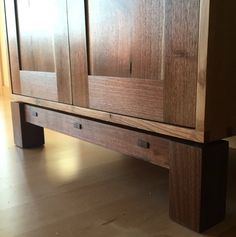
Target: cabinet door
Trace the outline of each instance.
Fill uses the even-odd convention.
[[[67,0],[62,0],[5,0],[8,35],[10,60],[11,67],[12,85],[13,93],[39,98],[66,103],[72,103],[70,70],[69,53],[68,27],[67,16]]]
[[[68,0],[70,37],[71,46],[72,78],[74,87],[73,96],[75,105],[84,106],[98,110],[151,120],[169,123],[189,127],[194,127],[196,118],[196,91],[198,67],[198,38],[199,16],[199,0],[151,0],[147,1],[139,0],[88,0],[84,1]]]

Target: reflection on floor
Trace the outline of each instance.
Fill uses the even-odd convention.
[[[50,237],[54,236],[73,237],[164,237],[170,236],[181,237],[207,236],[236,237],[236,186],[234,182],[236,178],[236,142],[232,139],[231,144],[235,149],[230,149],[228,200],[227,201],[227,216],[225,221],[202,235],[197,234],[171,221],[168,216],[168,171],[155,166],[79,140],[46,130],[46,143],[45,147],[37,149],[22,150],[14,146],[12,135],[11,117],[9,109],[9,100],[0,97],[0,195],[0,237]]]

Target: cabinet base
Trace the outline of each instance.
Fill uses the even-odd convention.
[[[170,181],[169,185],[170,193],[170,217],[175,221],[197,232],[201,232],[213,226],[223,220],[225,215],[227,174],[228,142],[224,141],[218,141],[218,142],[196,146],[178,143],[172,143],[170,151]]]
[[[44,140],[44,132],[43,128],[26,122],[25,115],[24,104],[20,103],[12,102],[11,105],[12,118],[14,137],[15,145],[22,148],[29,148],[38,147],[44,145],[45,141]]]
[[[170,215],[171,219],[197,232],[201,232],[207,229],[223,220],[225,215],[226,191],[226,187],[228,148],[228,144],[225,140],[207,144],[202,144],[160,137],[156,135],[152,135],[139,131],[135,131],[128,128],[121,127],[76,116],[20,103],[16,102],[12,102],[12,113],[14,136],[16,145],[22,148],[30,148],[40,146],[44,144],[44,138],[43,127],[48,128],[69,135],[115,150],[125,154],[140,158],[155,164],[170,169],[169,175],[170,179],[169,187]]]

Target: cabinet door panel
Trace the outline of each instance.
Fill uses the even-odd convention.
[[[80,4],[73,0],[68,0],[70,9],[79,8],[81,13],[76,20],[81,23],[85,17],[84,23],[77,30],[72,19],[69,27],[73,33],[77,31],[78,38],[73,38],[70,43],[80,45],[80,49],[71,58],[72,66],[76,61],[80,68],[86,68],[80,61],[87,61],[86,70],[80,70],[82,74],[73,77],[73,83],[88,81],[86,95],[89,108],[141,118],[189,127],[195,127],[196,96],[198,53],[199,0],[152,0],[148,1],[138,0],[87,0]],[[73,98],[75,105],[81,105],[79,97],[83,92],[78,86],[76,91],[74,91]],[[72,72],[76,70],[74,65]]]
[[[116,1],[112,0],[88,0],[89,48],[89,66],[91,75],[140,78],[149,79],[161,79],[162,61],[164,19],[164,1],[149,0],[151,1],[123,0]]]
[[[19,45],[21,69],[27,71],[36,71],[53,72],[55,71],[54,52],[53,43],[54,45],[54,35],[52,34],[55,23],[55,17],[50,17],[53,13],[52,5],[50,0],[46,5],[46,1],[26,0],[17,1],[17,24]],[[49,21],[49,17],[51,18]]]
[[[67,21],[67,4],[66,0],[20,0],[16,1],[10,0],[5,0],[9,42],[9,49],[11,65],[12,79],[12,88],[14,93],[40,98],[68,103],[72,103],[69,55],[68,30]],[[18,57],[18,62],[15,61]]]

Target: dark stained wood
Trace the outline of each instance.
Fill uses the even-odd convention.
[[[130,8],[132,17],[131,32],[131,52],[132,72],[131,76],[134,78],[150,79],[157,80],[164,80],[164,62],[165,40],[165,0],[136,1],[135,3],[131,0],[128,1],[132,4]]]
[[[32,124],[27,123],[25,120],[25,112],[24,105],[23,103],[11,102],[11,106],[12,118],[13,125],[14,137],[15,145],[21,148],[29,148],[41,146],[44,144],[44,131],[42,127],[36,126]]]
[[[56,73],[58,101],[61,102],[70,104],[72,103],[70,71],[69,48],[69,40],[67,18],[67,1],[65,0],[57,2],[44,0],[40,1],[26,0],[18,1],[11,0],[6,1],[7,25],[8,31],[10,59],[11,63],[11,73],[13,88],[13,93],[21,94],[21,80],[20,75],[20,71],[30,71],[39,72],[38,75],[42,75],[42,73]],[[35,73],[31,80],[31,87],[35,92],[39,83],[36,82]],[[43,98],[50,100],[51,98],[55,99],[55,96],[52,97],[49,92],[48,98],[44,92]],[[40,76],[37,80],[41,80]]]
[[[89,63],[90,75],[99,76],[122,77],[130,77],[131,53],[131,30],[132,24],[131,19],[132,5],[129,0],[118,0],[120,1],[104,0],[99,1],[93,0],[88,0],[88,21],[87,21],[89,32],[88,31],[89,40]]]
[[[29,96],[37,98],[45,99],[54,101],[58,101],[58,99],[56,73],[45,72],[29,71],[20,71],[21,90],[23,95]]]
[[[236,86],[235,71],[236,34],[233,30],[236,26],[235,11],[236,5],[233,1],[207,0],[157,0],[143,1],[123,0],[77,1],[73,0],[51,1],[20,1],[6,0],[13,88],[13,92],[37,97],[33,98],[14,95],[14,99],[46,107],[45,109],[18,103],[12,103],[15,144],[21,147],[31,147],[43,145],[43,126],[54,130],[98,144],[170,169],[170,215],[173,220],[196,231],[203,231],[224,219],[225,209],[227,158],[228,146],[226,142],[199,144],[177,141],[173,137],[205,143],[236,134],[236,112],[234,104],[236,100],[235,90]],[[171,140],[147,134],[146,131],[172,136]],[[42,13],[46,7],[44,15],[49,16],[42,19]],[[79,118],[76,114],[88,118]],[[14,3],[19,5],[14,10]],[[57,103],[46,99],[62,102]],[[73,87],[73,101],[71,88]]]
[[[8,0],[6,4],[6,10],[13,93],[21,94],[21,82],[19,69],[30,67],[40,70],[57,71],[57,84],[59,101],[64,103],[71,102],[71,86],[73,89],[74,105],[85,107],[89,106],[88,85],[88,62],[91,73],[95,61],[99,64],[99,68],[117,73],[121,72],[119,79],[129,78],[134,81],[138,79],[148,82],[150,77],[154,79],[163,79],[163,104],[153,104],[151,110],[158,111],[163,108],[162,114],[157,121],[191,128],[187,129],[172,126],[128,117],[124,117],[127,112],[118,110],[123,116],[113,115],[112,121],[140,127],[145,130],[158,132],[200,142],[209,142],[236,134],[236,113],[233,104],[236,99],[234,91],[235,86],[235,66],[234,59],[236,34],[231,30],[236,24],[234,11],[235,7],[234,1],[229,2],[192,0],[142,1],[135,5],[132,1],[107,1],[107,6],[103,0],[100,5],[94,0],[84,2],[72,0],[62,1],[55,7],[53,2],[44,0],[39,2]],[[46,16],[51,11],[53,20],[47,25],[43,18],[38,30],[44,32],[40,37],[32,37],[37,27],[26,28],[31,24],[39,24],[38,17],[40,9],[47,4]],[[71,107],[66,108],[108,120],[116,105],[111,108],[99,108],[107,113]],[[110,100],[104,101],[105,107],[112,101],[118,101],[125,108],[134,103],[131,99],[123,102],[118,95],[117,100]],[[105,24],[103,28],[98,25],[99,19],[104,22],[103,18],[118,19]],[[70,78],[68,54],[71,54],[71,67],[72,83]],[[46,35],[46,32],[53,23],[56,30]],[[120,78],[124,71],[128,73],[126,63],[129,64],[129,76]],[[31,84],[36,92],[38,90],[36,80],[32,79]],[[105,98],[109,98],[105,93],[116,94],[109,91],[98,91]],[[95,37],[96,25],[104,34],[96,33],[102,37]],[[51,99],[51,95],[45,93],[44,99]],[[27,33],[28,29],[32,39],[31,45]],[[14,12],[14,2],[18,4],[18,8]],[[107,46],[107,50],[103,50],[98,59],[98,53]],[[30,17],[34,20],[26,22],[26,17]],[[99,16],[99,11],[105,12],[104,16]],[[23,6],[26,6],[26,14],[23,14]],[[55,52],[56,60],[50,60]],[[161,64],[161,71],[159,66],[152,69],[157,64]],[[105,56],[110,59],[108,61],[103,61]],[[121,90],[114,85],[113,90]],[[133,116],[144,118],[142,114]],[[130,97],[129,93],[121,99]],[[158,56],[153,55],[149,52],[155,52]],[[35,4],[41,6],[36,10]],[[34,103],[45,103],[40,100]],[[107,34],[111,27],[111,35]],[[124,61],[120,60],[123,53]],[[16,20],[19,24],[16,30]],[[110,6],[111,12],[106,11]],[[157,39],[153,44],[153,37]],[[17,33],[20,40],[17,42]],[[125,23],[130,26],[123,27]],[[143,109],[147,111],[150,106]],[[31,9],[32,15],[27,9]],[[116,60],[111,59],[114,55]],[[112,77],[107,75],[107,79]]]
[[[186,0],[150,1],[137,1],[134,5],[134,1],[100,1],[90,0],[88,3],[88,41],[89,63],[90,75],[95,76],[101,76],[126,78],[130,77],[134,80],[139,79],[149,79],[164,80],[164,106],[159,104],[153,104],[153,107],[163,107],[164,120],[155,119],[171,124],[194,128],[196,124],[196,102],[198,67],[199,14],[200,10],[200,1],[191,0],[190,2]],[[123,101],[124,105],[128,101]],[[123,110],[122,114],[127,113]],[[115,100],[107,100],[110,102]]]
[[[154,0],[148,1],[138,1],[134,2],[130,0],[126,1],[122,0],[116,1],[101,1],[89,0],[86,5],[87,17],[87,43],[89,75],[89,108],[141,118],[163,122],[163,91],[162,82],[164,74],[164,26],[165,15],[164,1],[158,1]]]
[[[17,95],[13,94],[15,95],[11,95],[12,100],[17,101],[25,102],[26,103],[43,107],[56,110],[63,112],[71,113],[79,116],[83,116],[96,119],[102,121],[110,122],[114,124],[123,125],[128,126],[132,128],[137,128],[142,130],[179,138],[192,141],[199,142],[204,142],[204,132],[200,132],[194,129],[181,127],[163,123],[159,122],[146,120],[138,118],[131,117],[97,110],[84,108],[76,106],[65,104],[34,98]]]
[[[52,6],[52,1],[48,1],[44,0],[40,1],[24,0],[16,1],[17,17],[17,27],[19,39],[19,45],[21,66],[21,70],[30,71],[55,72],[54,58],[53,37],[52,33],[54,26],[54,20],[52,14],[53,4]]]
[[[16,27],[15,6],[14,1],[4,1],[5,5],[6,18],[7,26],[8,46],[9,54],[10,71],[11,77],[11,81],[12,93],[19,94],[21,93],[20,76],[19,72],[20,66],[19,61],[19,57],[17,36]]]
[[[85,17],[85,10],[84,1],[72,0],[68,0],[68,19],[70,47],[71,74],[72,84],[73,100],[73,104],[83,107],[88,107],[88,77],[87,54],[86,42]]]
[[[207,229],[223,220],[225,213],[226,187],[228,148],[228,142],[222,141],[203,145],[194,143],[190,144],[177,142],[155,136],[145,134],[127,129],[82,118],[29,105],[25,105],[25,120],[28,123],[58,131],[68,135],[72,136],[130,155],[170,169],[170,217],[175,221],[195,231],[200,232]]]
[[[107,0],[95,1],[97,0],[89,0],[88,3],[89,46],[90,74],[98,76],[121,77],[127,77],[147,79],[161,79],[162,72],[164,24],[164,0],[139,1],[127,0],[121,0],[117,1]]]
[[[175,221],[195,231],[201,232],[207,229],[223,220],[225,214],[226,192],[227,163],[228,155],[228,144],[225,140],[219,142],[202,145],[191,145],[176,143],[171,143],[170,152],[170,213],[170,217]]]
[[[164,120],[168,123],[190,127],[195,127],[196,119],[196,90],[198,66],[198,54],[199,24],[199,6],[200,0],[166,0],[166,25],[165,48],[165,81],[164,89],[165,87],[164,108]]]
[[[209,35],[209,39],[207,73],[206,95],[205,130],[206,134],[205,141],[217,140],[223,137],[228,137],[236,134],[236,105],[235,107],[236,95],[235,91],[236,85],[236,65],[235,61],[236,49],[236,33],[234,29],[236,28],[236,17],[235,13],[236,9],[236,1],[224,1],[216,0],[210,2]]]
[[[55,60],[57,80],[58,96],[58,101],[63,103],[72,104],[71,81],[70,69],[69,40],[68,24],[67,13],[67,0],[57,1],[53,4],[53,10],[55,24],[53,34],[54,32],[54,42]]]
[[[113,78],[107,77],[89,76],[89,108],[121,114],[127,115],[135,117],[143,118],[152,120],[163,121],[163,81],[159,80],[131,80],[128,78]]]
[[[94,143],[120,152],[129,155],[140,158],[160,166],[168,168],[169,166],[169,148],[170,140],[165,139],[139,132],[137,132],[107,124],[101,123],[86,119],[49,110],[28,105],[26,105],[25,108],[26,120],[28,123],[47,128]],[[148,146],[144,146],[144,144],[148,144]]]

